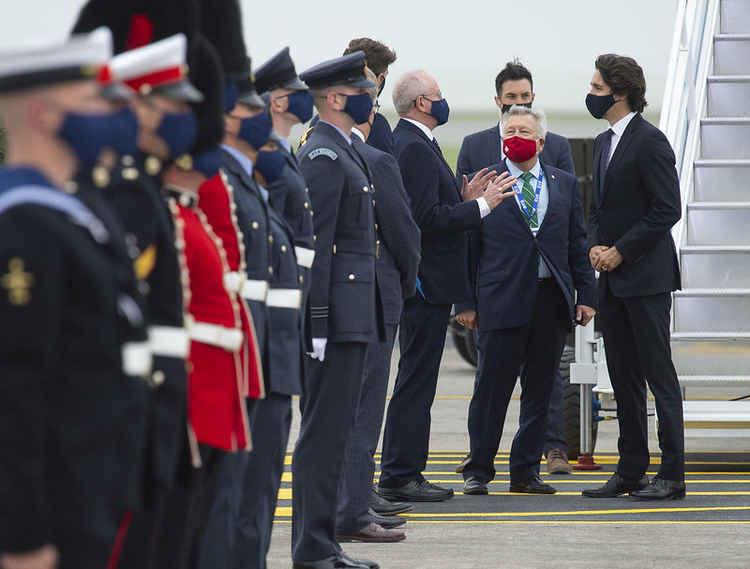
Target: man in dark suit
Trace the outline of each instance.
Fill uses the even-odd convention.
[[[572,472],[568,459],[568,449],[563,416],[563,380],[558,368],[555,373],[555,380],[551,397],[545,437],[544,453],[547,458],[547,468],[549,473],[564,474]],[[487,129],[466,136],[462,144],[457,161],[457,176],[461,177],[502,161],[505,156],[503,152],[501,127],[499,123]],[[501,117],[514,103],[531,108],[535,96],[533,89],[533,79],[529,70],[517,60],[506,64],[496,77],[495,84],[496,95],[494,100],[500,111]],[[544,148],[539,158],[543,163],[575,175],[575,171],[570,144],[566,138],[551,132],[546,133]],[[465,461],[458,468],[459,473],[465,465]]]
[[[372,181],[368,167],[351,142],[351,127],[368,119],[372,109],[372,100],[365,89],[376,86],[364,76],[365,58],[361,51],[313,66],[299,76],[310,88],[321,118],[298,155],[301,170],[308,184],[316,235],[310,299],[312,314],[313,350],[306,362],[307,370],[300,406],[302,418],[293,460],[293,513],[292,552],[294,569],[332,569],[340,567],[359,569],[378,566],[374,562],[352,560],[344,554],[336,540],[335,531],[338,492],[346,447],[355,419],[368,344],[383,340],[383,313],[377,290],[376,259],[378,238],[375,220]]]
[[[600,321],[607,353],[607,363],[618,406],[620,460],[617,471],[603,487],[583,491],[583,495],[591,497],[611,497],[626,493],[645,499],[674,499],[684,497],[684,443],[682,398],[677,376],[671,359],[670,336],[671,292],[680,288],[681,282],[675,246],[669,230],[681,217],[680,193],[674,154],[666,137],[640,115],[646,104],[645,95],[646,85],[642,69],[633,59],[612,54],[598,56],[586,104],[594,118],[606,118],[611,127],[595,139],[593,186],[595,190],[589,222],[590,261],[593,267],[601,272],[599,290],[601,313]],[[645,474],[650,462],[647,434],[646,383],[655,397],[659,424],[658,435],[663,457],[659,472],[650,484]]]
[[[378,97],[382,94],[389,71],[389,66],[396,61],[396,52],[380,41],[365,37],[352,39],[344,52],[344,55],[360,50],[365,53],[368,68],[376,75]],[[387,119],[378,111],[380,105],[376,102],[376,110],[368,139],[367,144],[392,155],[394,151],[393,135]]]
[[[501,125],[499,123],[487,129],[470,134],[464,138],[458,156],[456,173],[458,177],[476,172],[482,168],[501,162],[505,156],[503,152]],[[511,105],[522,105],[531,108],[535,96],[532,76],[529,70],[517,60],[506,64],[496,77],[495,84],[496,95],[494,99],[501,115],[509,109]],[[555,133],[547,132],[545,143],[540,159],[544,163],[565,171],[575,174],[570,144],[566,138]]]
[[[471,296],[468,271],[468,244],[466,231],[480,226],[483,217],[513,192],[504,193],[514,182],[507,174],[501,178],[486,170],[481,171],[460,190],[453,173],[443,156],[431,130],[448,121],[449,108],[435,79],[419,70],[401,76],[394,89],[393,100],[401,118],[394,132],[395,154],[411,204],[413,216],[422,233],[422,254],[418,275],[418,294],[406,300],[400,324],[400,341],[401,357],[394,392],[389,405],[383,443],[382,472],[377,492],[388,500],[439,501],[452,497],[454,491],[428,483],[422,475],[428,455],[430,424],[430,409],[435,396],[439,367],[452,305],[466,300]]]
[[[339,541],[389,542],[402,540],[406,534],[391,528],[403,525],[405,519],[378,515],[370,508],[373,495],[372,484],[375,467],[374,457],[381,430],[395,336],[403,305],[403,299],[410,297],[416,292],[416,281],[420,255],[420,231],[413,219],[397,162],[393,156],[365,143],[373,127],[374,111],[367,121],[352,129],[354,146],[368,164],[378,195],[374,202],[381,239],[376,243],[377,253],[376,269],[378,288],[383,306],[386,332],[384,341],[371,344],[367,353],[364,376],[356,417],[345,459],[339,498],[337,532]],[[384,501],[390,514],[408,511],[412,506]],[[377,89],[373,88],[369,91],[374,101],[377,96]],[[368,78],[375,83],[375,74],[368,70]]]
[[[585,326],[595,315],[595,278],[588,261],[582,208],[576,177],[539,161],[538,157],[544,146],[546,127],[543,114],[521,106],[514,106],[502,117],[505,162],[496,166],[497,171],[507,170],[519,180],[517,200],[509,200],[487,217],[472,238],[471,273],[475,284],[473,299],[457,308],[459,321],[473,328],[479,326],[479,362],[468,422],[472,453],[464,470],[464,494],[487,494],[487,483],[495,477],[494,459],[498,449],[508,404],[522,365],[527,368],[522,380],[522,406],[525,410],[512,446],[510,458],[510,492],[554,494],[554,489],[539,478],[539,463],[544,441],[544,430],[552,385],[566,336],[574,319]]]

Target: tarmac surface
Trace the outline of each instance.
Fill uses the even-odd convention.
[[[447,502],[415,504],[412,512],[405,514],[407,539],[398,544],[344,544],[350,556],[376,560],[383,569],[576,568],[646,568],[735,569],[750,568],[750,440],[739,438],[686,438],[686,471],[687,496],[684,500],[664,502],[640,501],[626,496],[614,499],[591,499],[580,496],[581,489],[602,485],[617,465],[617,421],[600,422],[595,459],[602,471],[576,471],[571,475],[546,475],[542,464],[543,478],[559,490],[551,497],[508,493],[508,451],[518,423],[519,400],[516,393],[511,403],[496,464],[497,474],[488,496],[464,496],[461,492],[463,480],[454,470],[467,450],[466,417],[475,371],[461,359],[449,340],[443,359],[437,397],[432,412],[431,449],[426,474],[429,481],[455,488],[456,496]],[[268,561],[268,569],[291,568],[290,553],[291,521],[291,454],[296,437],[299,417],[296,412]],[[746,393],[716,388],[690,390],[688,399],[729,399]],[[656,474],[660,458],[652,421],[650,446],[653,453],[649,475]],[[395,376],[398,353],[393,360],[391,385]]]

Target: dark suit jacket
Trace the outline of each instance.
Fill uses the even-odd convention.
[[[458,157],[456,174],[459,180],[464,174],[468,176],[490,165],[501,161],[501,144],[498,124],[492,127],[469,135],[464,138]],[[575,171],[570,144],[566,138],[557,134],[548,132],[545,141],[545,145],[539,159],[544,163],[575,175]]]
[[[370,135],[367,140],[367,144],[377,149],[390,154],[393,155],[394,149],[393,135],[389,124],[386,118],[381,113],[375,113]]]
[[[300,168],[306,179],[314,212],[315,242],[315,258],[312,268],[312,283],[310,293],[312,316],[312,334],[314,338],[326,338],[334,342],[375,342],[384,337],[382,306],[377,291],[375,263],[376,251],[375,211],[372,203],[371,178],[366,163],[333,127],[323,122],[319,122],[297,154]]]
[[[589,263],[586,233],[583,223],[583,211],[576,178],[568,173],[541,163],[549,195],[549,204],[543,221],[535,238],[522,215],[516,200],[512,198],[504,201],[483,220],[481,228],[472,235],[472,274],[474,285],[474,306],[477,310],[480,331],[517,327],[529,323],[533,317],[538,276],[538,257],[543,258],[564,295],[569,308],[571,326],[576,303],[596,307],[596,285],[594,272]],[[503,162],[492,166],[499,174],[508,169]],[[468,305],[456,307],[457,312],[472,307]]]
[[[402,119],[394,130],[394,140],[395,156],[399,164],[405,188],[410,198],[413,216],[422,233],[421,247],[422,255],[419,271],[421,287],[427,302],[435,304],[456,304],[472,298],[468,270],[468,238],[466,230],[479,228],[481,221],[479,206],[475,201],[463,202],[453,172],[438,149],[418,127]]]
[[[602,149],[602,134],[595,139],[593,184],[594,192],[588,224],[589,234],[589,246],[600,245],[615,246],[624,258],[624,262],[612,272],[603,272],[600,276],[602,288],[608,284],[614,295],[620,297],[646,296],[680,289],[681,282],[676,252],[670,229],[681,218],[681,205],[679,184],[673,151],[664,134],[637,113],[628,125],[615,150],[603,181],[602,197],[599,193],[601,178],[598,166]]]
[[[379,230],[380,247],[376,267],[379,289],[384,309],[385,323],[395,324],[399,322],[404,299],[412,296],[416,290],[416,281],[420,258],[420,231],[412,216],[409,204],[409,199],[404,188],[398,164],[392,155],[364,143],[355,135],[353,141],[357,149],[368,163],[376,190],[375,208]]]

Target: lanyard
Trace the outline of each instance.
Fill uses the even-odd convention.
[[[537,211],[540,199],[543,177],[543,172],[540,167],[540,173],[537,181],[533,206],[530,212],[529,211],[525,200],[521,188],[518,188],[518,184],[515,185],[518,190],[517,198],[518,196],[519,203],[530,224],[532,218]]]

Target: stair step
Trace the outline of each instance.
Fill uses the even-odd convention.
[[[721,118],[701,118],[701,158],[750,158],[750,117],[725,117]],[[748,54],[750,58],[750,49]]]
[[[708,78],[707,108],[709,117],[745,117],[750,116],[750,75],[737,75],[733,76],[712,76]]]
[[[746,33],[728,33],[714,35],[714,72],[718,75],[741,75],[750,73],[750,34]]]
[[[691,289],[674,292],[674,324],[676,332],[750,332],[750,289],[745,288],[737,289]]]
[[[687,235],[687,244],[692,245],[712,245],[716,246],[731,245],[750,245],[750,202],[695,202],[688,204],[686,217]]]
[[[723,376],[732,376],[745,374],[750,372],[750,332],[710,332],[700,331],[689,333],[673,333],[671,339],[672,357],[678,375],[708,375],[715,374]]]
[[[679,382],[683,386],[725,386],[750,385],[750,376],[746,375],[725,376],[719,375],[678,375]]]
[[[750,201],[750,187],[747,183],[750,178],[750,159],[701,159],[694,162],[694,192],[693,199],[698,202],[705,201]]]
[[[682,279],[683,287],[691,289],[710,288],[714,287],[723,289],[742,288],[750,288],[750,244],[741,246],[685,246],[680,250]]]
[[[750,4],[745,0],[722,0],[720,13],[721,25],[720,29],[723,34],[728,34],[741,33],[750,31]]]

